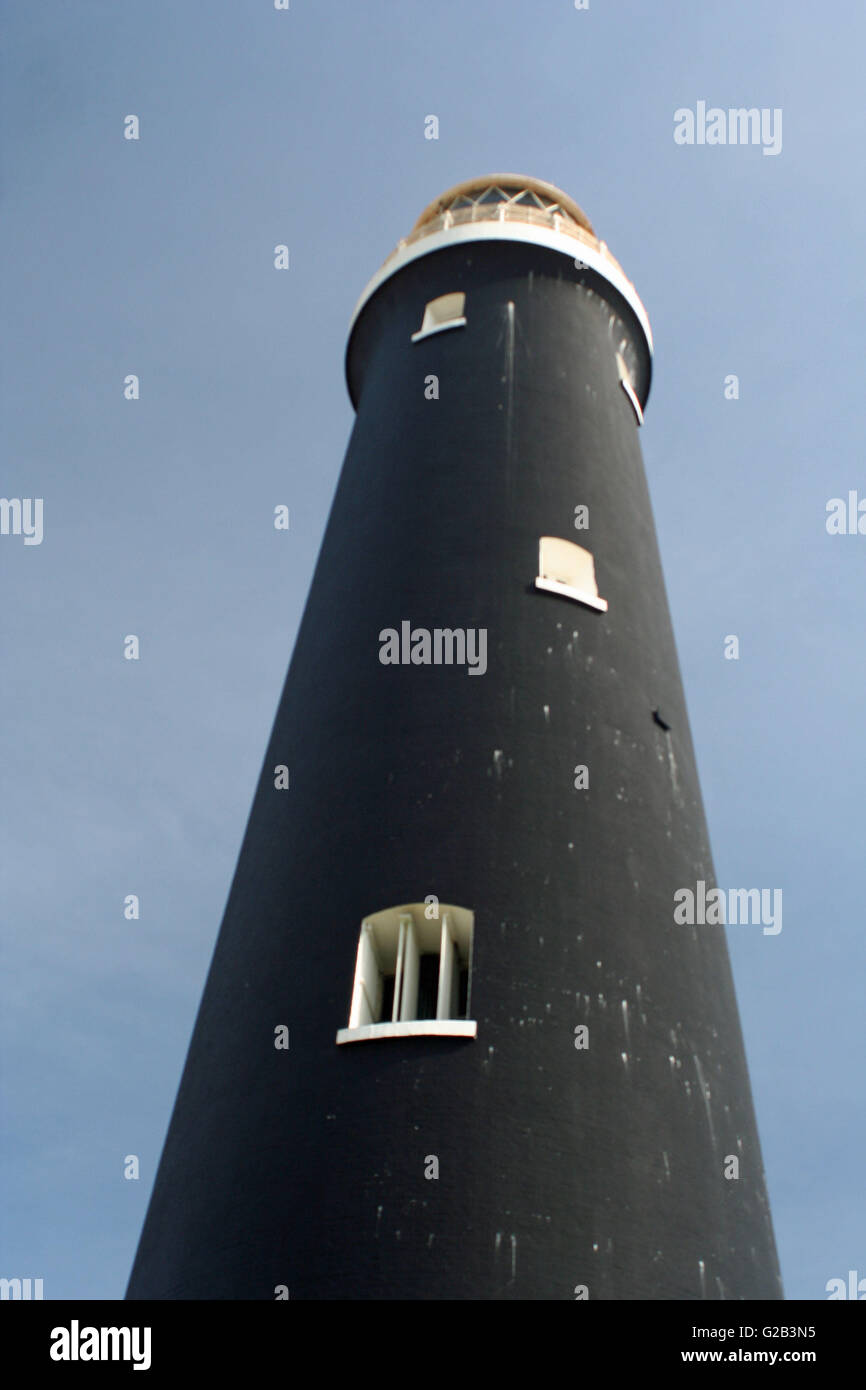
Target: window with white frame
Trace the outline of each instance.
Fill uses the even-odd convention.
[[[632,378],[624,359],[618,351],[615,356],[620,383],[632,407],[639,427],[643,422],[643,411],[633,385]]]
[[[411,341],[416,342],[433,334],[455,328],[465,326],[467,321],[464,315],[466,295],[462,292],[454,292],[439,297],[426,304],[421,328],[411,336]]]
[[[541,537],[539,544],[539,573],[535,581],[536,588],[558,594],[603,612],[608,610],[608,602],[599,596],[594,567],[594,561],[591,552],[573,542],[555,537]]]
[[[476,1025],[469,1017],[474,914],[469,910],[448,905],[413,904],[384,910],[364,919],[360,932],[348,1028],[339,1030],[336,1040],[340,1043],[377,1037],[434,1034],[475,1037]]]

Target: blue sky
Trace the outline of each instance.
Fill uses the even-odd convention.
[[[863,719],[866,536],[828,536],[826,502],[865,485],[861,417],[864,291],[863,6],[732,0],[723,5],[556,0],[296,1],[279,13],[271,0],[8,2],[2,60],[2,496],[44,498],[43,543],[0,535],[2,682],[2,1127],[0,1274],[43,1278],[46,1298],[122,1297],[258,774],[353,418],[342,375],[347,322],[365,284],[428,201],[456,180],[501,169],[553,180],[581,204],[640,292],[654,328],[655,372],[642,440],[720,884],[783,889],[782,934],[735,926],[728,933],[787,1297],[821,1299],[828,1279],[866,1270],[862,997],[866,954],[860,888],[866,747]],[[767,158],[758,146],[677,146],[673,112],[701,102],[782,110],[782,152]],[[291,270],[273,270],[275,244],[290,246]],[[140,1181],[123,1180],[124,1155],[140,1156]],[[277,503],[291,509],[289,533],[272,529]],[[122,659],[127,633],[140,636],[141,660]],[[724,636],[739,635],[740,661],[723,659]],[[140,376],[141,399],[124,400],[126,374]],[[123,900],[139,894],[141,919],[125,921]],[[139,141],[122,138],[128,113],[141,121]],[[439,140],[424,140],[424,117],[439,116]],[[740,399],[724,399],[726,374],[738,374]]]

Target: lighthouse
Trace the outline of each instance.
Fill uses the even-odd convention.
[[[640,444],[653,364],[650,322],[635,288],[579,206],[557,187],[532,177],[499,174],[460,183],[432,201],[363,291],[350,323],[345,371],[356,418],[243,841],[127,1292],[128,1299],[693,1300],[783,1297],[724,926],[676,918],[683,891],[716,883]]]

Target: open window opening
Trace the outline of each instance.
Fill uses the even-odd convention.
[[[617,367],[620,383],[633,408],[638,426],[642,426],[644,417],[642,407],[635,391],[629,371],[621,354],[617,351],[616,358]]]
[[[411,336],[411,341],[416,342],[430,335],[450,329],[465,326],[467,321],[464,315],[466,293],[454,292],[439,297],[426,304],[421,328]]]
[[[589,551],[573,542],[555,537],[541,537],[539,544],[539,573],[535,581],[536,588],[558,594],[602,612],[608,611],[608,602],[599,596],[595,575],[593,556]]]
[[[336,1039],[340,1043],[378,1037],[435,1034],[454,1036],[476,1036],[476,1023],[469,1018],[474,914],[465,908],[439,904],[434,917],[428,917],[425,903],[387,909],[364,919],[360,931],[348,1029],[340,1029]]]

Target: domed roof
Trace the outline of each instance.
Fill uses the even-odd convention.
[[[521,209],[535,210],[552,215],[557,213],[575,223],[591,235],[595,235],[592,225],[584,212],[568,195],[551,183],[530,176],[515,174],[494,174],[466,180],[453,186],[439,196],[424,209],[412,230],[411,237],[448,210],[457,212],[461,209],[476,209],[475,215],[484,215],[483,210],[489,207],[491,219],[499,216],[499,205],[518,214]]]

